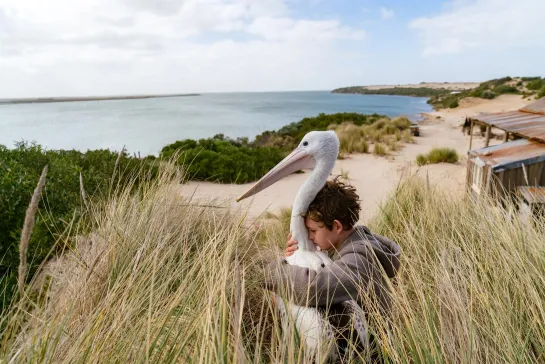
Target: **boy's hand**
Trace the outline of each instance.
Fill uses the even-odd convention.
[[[299,243],[297,241],[292,239],[292,236],[291,231],[288,236],[287,247],[285,251],[285,256],[287,257],[293,255],[294,253],[298,248],[297,244]]]

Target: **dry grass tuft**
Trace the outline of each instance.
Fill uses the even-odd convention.
[[[452,164],[458,163],[459,157],[455,149],[449,148],[433,148],[429,153],[425,154],[418,154],[416,161],[418,165],[432,164],[441,163],[454,163]]]
[[[387,155],[387,151],[385,146],[381,143],[377,143],[374,145],[373,154],[383,156]]]
[[[1,317],[3,330],[0,346],[0,362],[172,362],[276,362],[293,363],[308,362],[297,335],[285,335],[279,327],[279,318],[267,292],[262,289],[262,266],[284,246],[291,212],[286,210],[275,216],[267,215],[268,224],[258,231],[249,231],[240,212],[198,205],[179,190],[183,175],[172,169],[164,172],[158,182],[142,184],[137,191],[121,190],[102,203],[90,203],[87,230],[94,232],[86,236],[72,235],[74,249],[46,269],[49,284],[42,290],[46,300],[34,301],[29,297]],[[406,363],[544,362],[545,355],[545,222],[537,221],[530,225],[521,222],[508,202],[504,210],[487,201],[457,200],[413,178],[400,185],[371,224],[372,229],[397,241],[403,247],[402,269],[392,288],[393,303],[390,318],[380,317],[370,310],[371,329],[380,342],[380,352],[386,361]]]
[[[339,138],[340,144],[340,156],[353,153],[369,153],[370,150],[369,143],[385,143],[391,151],[396,151],[400,149],[400,144],[394,142],[402,142],[415,143],[408,129],[412,123],[405,117],[397,117],[392,119],[384,118],[378,120],[372,124],[359,126],[346,122],[340,125],[335,124],[329,125],[328,130],[335,130]],[[381,145],[377,149],[381,151]],[[387,154],[377,154],[381,156]]]
[[[22,299],[24,295],[24,291],[27,267],[27,252],[35,222],[35,217],[42,194],[48,169],[47,164],[43,170],[37,185],[34,191],[29,205],[26,211],[23,228],[21,234],[21,238],[19,248],[20,261],[18,271],[18,289],[19,297]]]
[[[351,123],[344,123],[334,128],[337,134],[340,142],[340,153],[344,154],[359,153],[369,153],[369,146],[366,140],[367,136],[364,130],[364,127],[355,125]]]

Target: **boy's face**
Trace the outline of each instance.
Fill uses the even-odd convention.
[[[328,229],[323,222],[317,222],[307,217],[305,220],[305,224],[307,228],[308,232],[308,236],[311,241],[324,252],[338,246],[343,241],[340,241],[341,235],[336,227],[335,222],[332,230]],[[342,230],[342,224],[341,226],[341,232]]]

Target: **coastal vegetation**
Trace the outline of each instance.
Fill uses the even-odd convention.
[[[233,140],[220,134],[208,139],[201,139],[197,141],[191,139],[179,141],[164,147],[160,154],[160,159],[165,160],[175,157],[180,165],[185,165],[190,179],[205,180],[227,183],[245,183],[257,180],[278,163],[286,154],[282,148],[254,146],[245,138]]]
[[[374,144],[376,150],[379,143],[385,143],[390,151],[395,151],[399,149],[401,141],[411,143],[415,141],[410,134],[409,128],[413,123],[405,117],[398,117],[391,119],[383,117],[368,125],[356,125],[345,121],[341,125],[333,124],[327,128],[335,131],[339,138],[340,144],[340,150],[341,158],[344,154],[359,153],[370,153],[370,145]],[[380,153],[374,152],[378,155],[387,155],[387,149],[382,144],[377,148]]]
[[[272,299],[262,287],[264,263],[281,254],[289,226],[289,209],[275,218],[270,214],[252,225],[232,210],[192,203],[190,191],[180,193],[180,184],[188,177],[175,165],[163,163],[157,179],[122,189],[100,200],[91,200],[82,220],[72,222],[58,237],[59,243],[70,245],[70,249],[54,263],[43,267],[25,288],[25,295],[1,315],[0,362],[130,362],[139,360],[157,363],[184,362],[272,362],[295,363],[305,362],[305,351],[298,335],[286,335],[281,328],[279,314]],[[385,362],[418,363],[455,362],[542,362],[545,358],[545,262],[544,258],[545,222],[539,219],[528,225],[517,217],[509,201],[504,209],[483,198],[477,203],[468,198],[460,199],[428,186],[419,179],[409,178],[397,187],[370,224],[371,230],[399,242],[403,249],[400,275],[391,285],[392,305],[388,318],[370,309],[369,317],[370,331],[377,338],[379,353]]]
[[[454,163],[452,164],[458,163],[459,157],[455,149],[449,148],[434,148],[426,154],[419,154],[416,159],[417,164],[420,166],[427,164],[448,163]]]
[[[320,114],[315,117],[307,117],[298,122],[292,123],[275,131],[266,131],[250,141],[246,138],[231,139],[220,134],[208,139],[192,140],[181,140],[164,147],[158,157],[162,160],[167,160],[176,155],[176,159],[179,165],[186,166],[189,179],[206,180],[224,183],[245,183],[257,180],[294,149],[308,132],[314,130],[335,130],[340,140],[340,146],[341,158],[346,154],[357,152],[362,153],[368,153],[370,144],[378,142],[387,142],[391,150],[395,150],[399,147],[397,142],[411,142],[412,138],[407,130],[412,123],[405,117],[399,117],[391,119],[385,116],[376,114],[369,115],[354,113],[338,113],[336,114]]]
[[[425,97],[430,97],[447,94],[451,92],[451,91],[444,88],[416,87],[396,87],[376,89],[369,89],[363,86],[353,86],[351,87],[339,88],[332,91],[334,93],[362,94],[363,95],[393,95],[402,96]]]
[[[22,142],[16,144],[12,150],[0,145],[0,274],[0,311],[7,306],[16,282],[16,272],[19,260],[18,243],[20,239],[26,209],[35,186],[44,167],[48,166],[47,182],[29,247],[29,254],[32,258],[29,264],[29,271],[31,276],[46,257],[68,248],[58,238],[72,221],[78,220],[82,215],[85,208],[82,192],[90,199],[99,199],[104,198],[119,185],[125,186],[129,181],[136,186],[140,179],[131,176],[140,176],[142,172],[153,175],[157,168],[149,159],[142,161],[130,157],[125,153],[117,153],[107,150],[97,150],[84,153],[76,151],[49,151],[36,144]],[[112,176],[117,178],[112,183]]]
[[[464,90],[454,90],[443,88],[415,87],[398,87],[375,89],[371,89],[364,86],[355,86],[336,89],[331,92],[338,93],[348,93],[370,95],[395,95],[429,97],[428,104],[432,105],[435,109],[450,108],[455,108],[459,106],[459,101],[464,98],[469,97],[475,97],[487,99],[492,99],[503,94],[518,94],[528,97],[533,97],[540,98],[545,97],[545,79],[540,77],[505,77],[482,82],[476,88]]]
[[[432,97],[427,101],[437,109],[446,108],[453,108],[458,107],[460,100],[466,97],[477,97],[487,99],[492,99],[502,94],[521,94],[524,90],[528,83],[523,81],[519,84],[520,79],[516,79],[511,77],[502,77],[504,78],[495,79],[480,83],[478,87],[468,90],[463,90],[453,94],[446,94]]]
[[[322,113],[315,117],[307,117],[297,122],[292,123],[283,127],[276,131],[267,131],[255,137],[254,146],[274,146],[291,151],[298,145],[304,135],[313,130],[318,131],[327,130],[332,125],[339,125],[345,123],[349,123],[357,126],[370,125],[379,120],[387,117],[375,113],[369,115],[357,113],[347,113],[326,114]]]
[[[507,77],[495,79],[481,83],[478,87],[470,90],[461,91],[455,94],[438,95],[430,98],[427,102],[432,105],[437,109],[458,107],[459,100],[468,97],[477,97],[487,99],[492,99],[503,94],[519,94],[525,97],[534,97],[538,99],[545,96],[545,80],[539,77],[521,77],[517,78]]]

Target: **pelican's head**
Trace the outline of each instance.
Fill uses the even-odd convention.
[[[306,151],[317,163],[328,162],[335,162],[339,152],[339,141],[335,131],[311,131],[304,136],[296,150],[298,149]]]
[[[334,131],[312,131],[305,135],[296,149],[280,162],[241,196],[237,198],[237,202],[253,195],[263,190],[283,178],[298,170],[307,169],[312,169],[317,165],[326,168],[332,168],[337,158],[339,150],[339,141]]]

